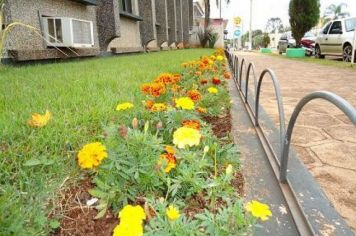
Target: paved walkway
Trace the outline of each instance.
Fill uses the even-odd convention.
[[[331,104],[321,100],[315,100],[308,105],[299,117],[293,134],[292,143],[295,149],[313,175],[320,184],[328,197],[339,212],[353,229],[356,230],[356,129],[343,113]],[[326,90],[337,94],[356,106],[356,70],[342,69],[310,63],[296,61],[255,53],[236,53],[250,62],[254,62],[257,70],[256,77],[264,68],[270,68],[275,72],[280,82],[286,116],[286,120],[288,121],[298,101],[308,93],[319,90]],[[262,84],[261,104],[274,122],[278,125],[278,111],[272,83],[268,79]],[[250,87],[254,86],[251,81]]]

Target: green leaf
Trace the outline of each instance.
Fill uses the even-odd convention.
[[[106,198],[108,195],[108,193],[101,191],[96,188],[92,189],[91,189],[88,191],[92,196],[100,198]]]
[[[31,159],[27,161],[22,165],[26,166],[30,166],[28,167],[40,165],[42,164],[42,161],[38,159]]]
[[[95,217],[95,219],[97,219],[101,218],[106,214],[107,208],[105,208],[99,211],[99,212]]]
[[[60,222],[59,221],[54,219],[55,220],[51,220],[49,223],[49,225],[52,229],[56,229],[60,227]]]

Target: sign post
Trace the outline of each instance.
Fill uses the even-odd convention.
[[[356,58],[355,59],[356,54],[355,56],[356,46],[356,27],[354,30],[354,36],[353,40],[352,53],[351,61],[351,65],[354,65]]]
[[[241,17],[235,17],[233,18],[234,26],[235,26],[233,38],[235,43],[235,48],[238,49],[241,47],[241,40],[242,32],[241,25],[242,21]]]

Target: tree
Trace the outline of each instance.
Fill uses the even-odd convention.
[[[336,4],[332,4],[327,7],[326,10],[324,14],[324,16],[328,16],[333,15],[333,19],[335,19],[339,17],[340,16],[347,16],[351,15],[346,11],[343,11],[343,8],[347,8],[349,6],[345,3],[341,3],[337,5]]]
[[[267,48],[271,41],[270,37],[269,37],[268,33],[264,33],[263,35],[262,42],[264,48]]]
[[[318,23],[320,15],[320,0],[291,0],[289,6],[290,26],[291,24],[292,34],[296,41],[298,46],[300,45],[300,41],[305,34],[307,32],[310,30]]]
[[[283,25],[282,20],[278,17],[274,18],[270,18],[267,22],[266,27],[266,31],[270,33],[275,33],[284,31],[283,30]]]

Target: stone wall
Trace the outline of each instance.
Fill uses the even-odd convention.
[[[176,3],[175,5],[176,0],[167,0],[168,14],[168,21],[169,31],[168,29],[169,37],[169,45],[171,45],[177,41],[177,34],[176,29],[177,31],[176,24]]]
[[[139,0],[138,3],[139,10],[139,14],[143,19],[143,20],[140,24],[140,28],[142,43],[145,46],[151,41],[155,39],[155,34],[153,26],[154,25],[153,18],[153,13],[152,0]]]
[[[176,0],[176,25],[177,39],[176,43],[179,44],[183,42],[182,22],[182,0]]]
[[[166,4],[166,0],[155,0],[156,20],[157,38],[157,42],[160,47],[163,43],[168,41],[167,34],[167,28],[166,11],[167,7]]]
[[[189,37],[190,39],[189,30],[190,27],[189,22],[189,0],[181,0],[182,2],[182,10],[183,18],[182,16],[183,32],[183,43],[185,47],[189,47]]]
[[[96,55],[99,51],[99,45],[96,21],[96,13],[95,6],[87,6],[83,4],[67,0],[19,0],[7,0],[5,3],[6,12],[5,21],[6,25],[12,22],[18,21],[32,26],[36,28],[41,32],[41,25],[42,25],[40,16],[46,16],[69,17],[91,21],[93,22],[94,34],[94,41],[95,43],[94,48],[88,49],[90,55]],[[10,50],[14,53],[18,52],[18,55],[29,55],[30,58],[45,59],[56,58],[53,56],[57,53],[49,53],[54,50],[48,48],[43,38],[34,32],[21,26],[16,26],[9,34],[6,41],[5,46],[6,51]],[[40,58],[35,55],[37,49],[40,53],[40,55],[47,55],[47,58]],[[20,52],[29,50],[30,54]],[[87,57],[88,53],[82,53]],[[21,58],[21,60],[26,60],[26,58]],[[81,49],[82,52],[87,49]]]
[[[120,36],[120,15],[119,4],[118,0],[100,0],[96,9],[97,18],[98,33],[100,49],[103,51],[107,51],[109,43],[115,38]]]

